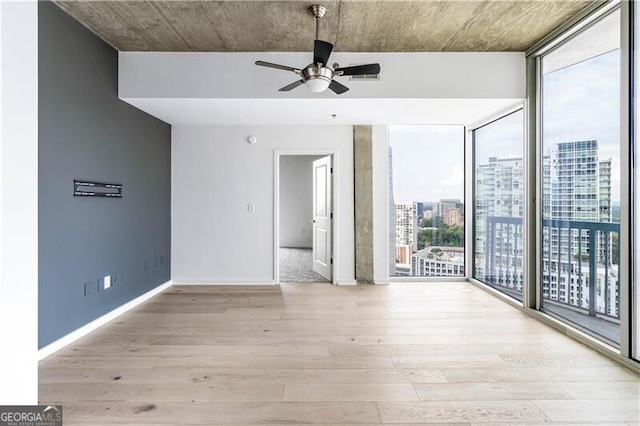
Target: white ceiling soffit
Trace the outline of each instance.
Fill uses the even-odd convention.
[[[379,125],[402,124],[461,124],[466,125],[477,123],[491,115],[506,111],[522,104],[522,99],[124,99],[129,103],[173,125],[356,125],[360,124]]]
[[[119,97],[137,107],[174,125],[198,125],[379,124],[470,124],[521,103],[525,95],[525,62],[523,53],[414,53],[410,54],[388,53],[346,53],[332,55],[333,59],[342,63],[380,63],[382,70],[380,81],[351,81],[345,77],[337,79],[352,89],[340,96],[330,92],[313,94],[304,85],[289,92],[279,92],[278,88],[299,79],[294,73],[254,66],[254,61],[258,59],[285,65],[304,66],[309,59],[310,53],[177,53],[121,52],[119,58]]]
[[[290,98],[335,99],[337,95],[330,93],[313,94],[302,86],[289,92],[278,92],[278,89],[299,79],[293,72],[255,66],[254,61],[259,60],[301,68],[305,67],[312,59],[312,53],[174,53],[149,52],[119,52],[119,96],[123,98],[170,98],[183,99],[246,98],[285,99]],[[337,53],[331,55],[330,62],[336,62],[342,65],[379,63],[381,68],[380,81],[350,81],[345,76],[336,79],[352,89],[339,98],[438,98],[442,99],[465,98],[477,99],[486,98],[525,98],[525,61],[524,52],[514,53]]]

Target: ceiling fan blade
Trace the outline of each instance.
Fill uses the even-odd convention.
[[[328,42],[320,40],[314,40],[314,64],[321,63],[325,66],[327,64],[329,57],[333,49],[333,45]]]
[[[357,75],[372,74],[376,74],[380,73],[380,65],[376,63],[374,64],[369,64],[346,67],[337,68],[334,72],[340,72],[340,75]]]
[[[256,60],[255,65],[261,66],[278,69],[287,71],[291,71],[296,73],[300,73],[302,71],[301,70],[291,67],[272,63],[263,61],[257,61]]]
[[[303,84],[304,82],[302,79],[300,80],[283,87],[278,90],[280,91],[289,91]]]
[[[349,90],[349,88],[334,80],[329,84],[329,89],[331,90],[338,95],[344,93]]]

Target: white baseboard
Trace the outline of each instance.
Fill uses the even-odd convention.
[[[64,336],[42,348],[38,352],[38,360],[42,360],[57,351],[95,330],[101,326],[123,314],[161,292],[172,286],[172,281],[168,281],[162,284],[119,307],[109,312],[81,327]]]
[[[357,285],[357,282],[354,280],[339,280],[335,283],[340,286]]]
[[[220,285],[239,286],[244,285],[248,286],[255,285],[275,285],[274,280],[258,280],[260,279],[252,280],[248,279],[242,280],[228,279],[224,280],[210,279],[202,279],[198,280],[188,279],[173,279],[173,286],[192,285]]]

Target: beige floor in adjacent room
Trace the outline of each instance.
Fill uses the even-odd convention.
[[[640,377],[468,283],[400,283],[387,286],[361,286],[337,287],[325,284],[285,285],[277,287],[174,287],[40,363],[40,403],[63,403],[65,425],[138,424],[284,424],[307,423],[340,424],[417,423],[474,425],[517,424],[636,425],[640,423]]]

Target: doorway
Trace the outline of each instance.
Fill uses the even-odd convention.
[[[308,154],[286,154],[276,155],[275,216],[276,233],[275,260],[275,283],[325,283],[333,281],[333,212],[332,205],[333,193],[332,164],[333,156],[319,153]]]

